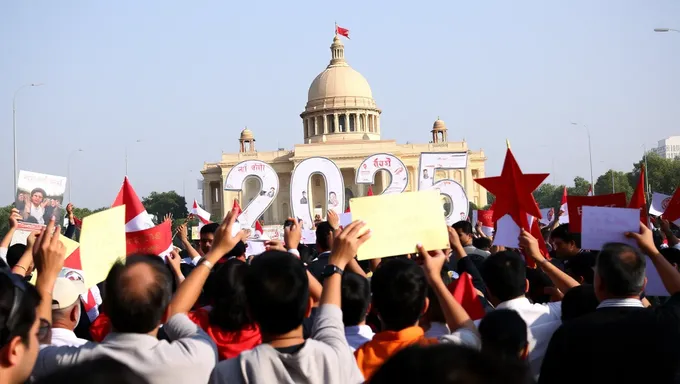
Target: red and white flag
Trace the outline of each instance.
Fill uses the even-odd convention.
[[[477,222],[480,222],[482,231],[486,236],[491,237],[494,235],[493,210],[477,210],[473,212],[473,221],[472,223],[473,227],[476,227]]]
[[[567,187],[565,186],[563,190],[563,193],[561,201],[560,211],[564,213],[559,217],[559,224],[562,224],[569,223],[569,213],[567,201]]]
[[[589,189],[587,195],[588,196],[592,196],[594,195],[593,191],[593,188],[592,183],[589,187]]]
[[[199,223],[198,224],[199,229],[204,225],[209,224],[211,215],[210,213],[201,208],[196,200],[194,200],[192,208],[190,212],[191,214],[195,215],[198,219]]]
[[[349,39],[349,29],[343,28],[335,24],[335,31],[336,35],[340,35],[345,37]]]
[[[652,195],[652,202],[649,209],[649,214],[656,216],[661,216],[667,208],[669,203],[671,199],[671,195],[662,194],[655,192]]]
[[[156,226],[137,195],[126,176],[122,186],[112,206],[113,207],[125,205],[125,225],[127,245],[127,256],[137,253],[141,250],[146,249],[164,249],[157,255],[162,256],[168,255],[173,248],[172,243],[171,225],[162,225]],[[148,243],[140,244],[140,238],[143,238]],[[138,233],[144,231],[144,233]]]
[[[64,259],[64,266],[59,276],[84,284],[84,274],[81,260],[79,247],[77,247]],[[102,299],[100,291],[97,285],[94,285],[80,296],[85,310],[89,319],[91,322],[99,316],[99,311],[98,306],[102,304]]]

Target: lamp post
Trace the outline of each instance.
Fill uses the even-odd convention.
[[[16,194],[17,188],[17,176],[18,170],[17,165],[18,161],[16,133],[16,98],[18,93],[23,89],[29,87],[35,87],[43,85],[43,83],[30,83],[22,86],[15,90],[12,101],[12,111],[13,143],[13,153],[14,161],[13,165],[14,171],[14,190],[13,195]]]
[[[68,198],[70,204],[72,202],[71,195],[72,189],[71,182],[71,178],[70,171],[71,167],[70,166],[73,155],[74,155],[79,152],[83,152],[83,150],[79,148],[79,149],[74,150],[69,154],[67,162],[67,170],[68,190],[69,191]]]
[[[125,176],[129,175],[128,174],[128,145],[126,145],[125,148]],[[141,141],[142,140],[138,139],[133,143],[140,143]]]
[[[588,140],[589,155],[590,173],[591,185],[594,189],[593,169],[592,156],[591,141],[591,137],[589,129],[586,125],[580,124],[575,122],[571,122],[571,124],[576,126],[580,126],[586,129]]]

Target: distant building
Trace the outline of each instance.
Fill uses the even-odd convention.
[[[663,158],[673,159],[680,156],[680,136],[672,136],[663,140],[659,140],[657,148],[654,148],[653,151]]]

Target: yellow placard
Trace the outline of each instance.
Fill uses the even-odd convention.
[[[79,247],[79,243],[71,239],[60,234],[60,240],[64,245],[66,249],[65,256],[65,258],[67,258],[71,255],[73,251]],[[34,271],[31,279],[29,282],[34,285],[36,284],[38,272]]]
[[[443,212],[440,193],[434,189],[426,191],[364,197],[351,199],[350,206],[353,221],[362,220],[367,223],[366,227],[372,231],[371,238],[358,249],[358,260],[365,260],[407,254],[416,252],[416,246],[419,242],[428,250],[445,249],[449,247],[447,226]]]
[[[191,229],[191,240],[198,240],[200,239],[199,228],[198,226],[192,226]]]
[[[89,288],[106,279],[111,267],[117,260],[126,258],[125,217],[125,206],[123,205],[90,215],[83,219],[80,240],[80,252],[82,268],[85,276],[85,286]]]

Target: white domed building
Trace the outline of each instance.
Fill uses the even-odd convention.
[[[345,185],[345,205],[352,197],[365,195],[369,186],[354,184],[357,170],[364,158],[377,153],[390,153],[401,159],[409,173],[409,182],[406,191],[417,191],[420,154],[424,152],[468,152],[467,169],[437,170],[434,176],[435,180],[450,178],[462,185],[470,202],[482,207],[487,204],[486,191],[472,179],[485,176],[485,156],[483,150],[471,151],[465,141],[453,142],[448,141],[446,124],[438,118],[430,130],[423,128],[423,144],[399,144],[394,140],[382,140],[380,117],[382,113],[373,97],[370,85],[364,76],[351,67],[345,59],[345,48],[337,34],[331,45],[331,59],[328,65],[311,83],[304,111],[299,115],[302,119],[302,144],[298,144],[291,150],[281,150],[260,152],[255,149],[256,130],[243,129],[238,139],[238,152],[222,153],[220,162],[205,162],[203,169],[203,206],[215,217],[222,217],[231,208],[233,199],[239,199],[242,208],[261,192],[259,182],[254,178],[247,179],[242,193],[223,190],[224,180],[231,169],[237,164],[246,160],[260,160],[271,165],[278,174],[280,190],[273,204],[262,216],[267,225],[281,225],[290,215],[290,180],[292,171],[299,162],[311,157],[325,157],[331,159],[341,170]],[[314,175],[311,180],[309,197],[314,211],[325,217],[326,203],[325,183],[322,175]],[[390,184],[389,175],[385,172],[378,172],[372,187],[375,195],[380,193]],[[400,127],[389,127],[393,132]]]

